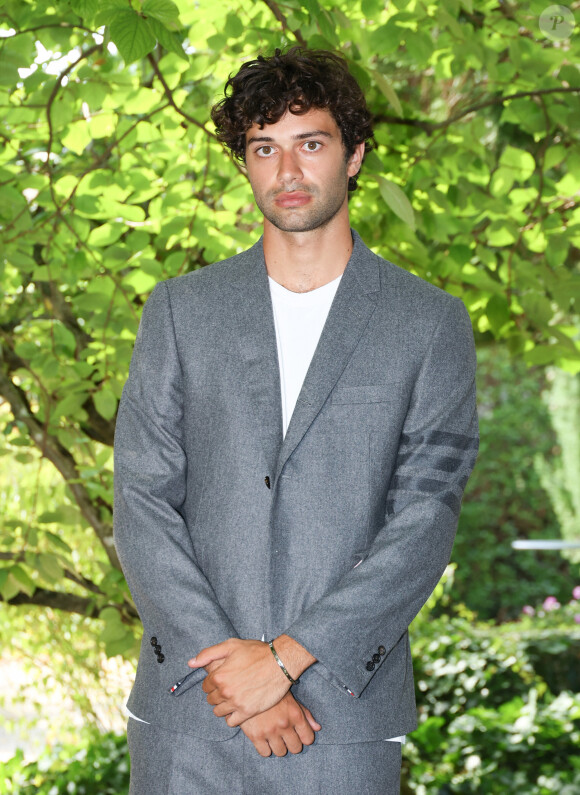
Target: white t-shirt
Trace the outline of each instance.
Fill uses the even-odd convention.
[[[341,280],[339,277],[317,289],[302,293],[292,292],[269,277],[276,333],[281,386],[283,422],[283,430],[285,435],[299,394],[327,318],[329,310]]]

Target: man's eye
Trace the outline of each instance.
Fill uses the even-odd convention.
[[[267,156],[268,156],[272,153],[273,149],[274,148],[268,145],[265,145],[260,147],[257,151],[260,155]]]
[[[316,151],[320,148],[321,144],[318,142],[314,141],[309,141],[305,143],[306,150],[312,152]]]

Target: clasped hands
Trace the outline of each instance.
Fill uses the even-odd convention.
[[[283,756],[288,752],[299,753],[304,745],[310,745],[314,740],[315,732],[321,728],[308,709],[295,700],[289,691],[290,683],[277,663],[267,644],[261,641],[232,638],[217,645],[204,649],[187,663],[192,668],[204,667],[209,673],[201,684],[215,715],[224,718],[229,727],[239,726],[253,743],[259,754],[266,757],[272,754]],[[316,660],[306,650],[286,635],[274,642],[282,657],[282,647],[291,657],[293,666],[292,675],[297,676]]]

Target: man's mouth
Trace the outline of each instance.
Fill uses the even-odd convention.
[[[291,191],[289,192],[282,192],[276,196],[275,201],[276,205],[282,207],[299,207],[308,203],[312,197],[309,193],[301,191]]]

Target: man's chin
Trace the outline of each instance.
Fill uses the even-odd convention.
[[[294,213],[290,216],[282,217],[280,214],[270,213],[265,216],[270,223],[279,230],[283,232],[293,233],[308,232],[325,227],[334,217],[336,213],[330,216],[320,217],[315,217]]]

